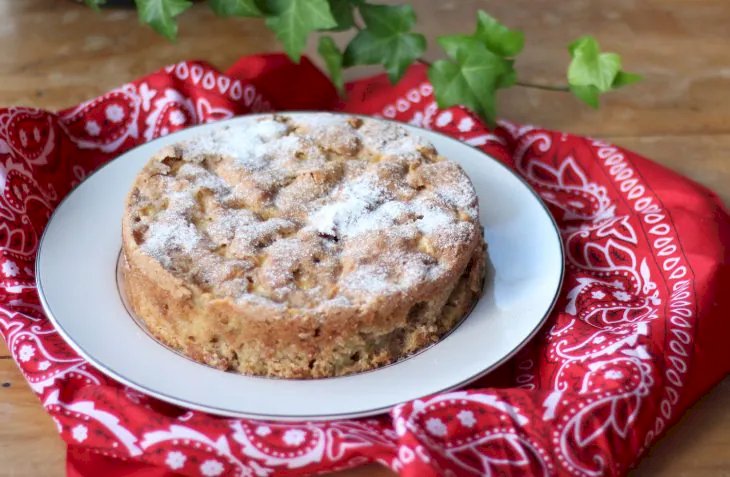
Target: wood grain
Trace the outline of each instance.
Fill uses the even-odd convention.
[[[0,463],[0,476],[60,476],[64,474],[65,462],[65,444],[58,436],[55,426],[48,415],[44,413],[38,399],[30,390],[14,362],[7,358],[0,358]]]
[[[527,45],[516,66],[521,79],[557,83],[561,82],[568,59],[566,44],[583,33],[594,34],[605,48],[622,52],[625,69],[645,75],[642,83],[604,98],[601,111],[593,111],[564,94],[517,88],[502,93],[499,98],[501,115],[510,120],[604,138],[648,156],[716,190],[726,203],[730,203],[730,63],[727,35],[730,13],[726,0],[565,0],[558,2],[527,0],[498,1],[494,0],[414,0],[421,30],[431,39],[440,34],[472,31],[475,11],[480,7],[527,33]],[[108,10],[98,14],[65,0],[0,0],[0,105],[20,105],[56,109],[73,105],[123,83],[181,59],[203,59],[223,69],[242,55],[281,49],[259,20],[220,20],[199,4],[182,17],[178,43],[169,43],[138,23],[133,10]],[[726,379],[697,404],[648,453],[633,474],[637,476],[703,477],[730,476],[730,377]],[[64,474],[64,445],[0,340],[0,476],[60,476]],[[332,475],[339,477],[386,477],[394,474],[381,467],[373,465]],[[373,69],[364,68],[347,71],[348,78],[360,77]],[[439,55],[431,40],[430,58]]]

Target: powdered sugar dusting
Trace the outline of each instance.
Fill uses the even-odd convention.
[[[192,253],[201,240],[201,237],[195,228],[193,224],[183,221],[179,216],[175,217],[174,216],[156,222],[150,225],[146,241],[142,246],[142,250],[156,258],[166,267],[170,266],[171,260],[170,253],[175,252],[182,252],[188,254]]]
[[[372,216],[371,212],[388,197],[386,190],[378,185],[374,177],[370,176],[364,176],[351,183],[346,184],[334,193],[334,200],[313,213],[308,221],[318,232],[333,236],[340,233],[346,237],[363,225],[358,223],[365,217]]]
[[[398,291],[405,291],[419,284],[438,278],[443,271],[438,265],[434,263],[421,253],[408,253],[403,250],[395,249],[385,251],[379,256],[379,260],[373,263],[364,263],[349,273],[344,275],[341,284],[342,288],[351,293],[365,293],[370,295],[379,296],[386,294],[391,294]]]
[[[420,155],[420,150],[433,147],[428,142],[421,137],[409,134],[405,129],[393,123],[387,122],[376,122],[372,121],[366,123],[360,129],[362,142],[364,146],[380,154],[387,156],[416,158]]]
[[[343,235],[348,238],[375,231],[384,230],[394,226],[409,213],[410,208],[403,202],[393,200],[384,203],[371,212],[366,213],[356,220],[352,220],[352,225],[343,230]]]
[[[219,215],[215,220],[211,220],[204,229],[208,235],[218,246],[229,244],[234,238],[237,232],[256,223],[257,221],[255,214],[250,211],[243,209],[233,209]]]
[[[455,217],[445,212],[441,209],[434,207],[430,207],[426,204],[422,202],[415,203],[413,209],[421,218],[418,219],[417,224],[420,231],[425,234],[431,234],[442,228],[456,223]]]
[[[332,194],[331,201],[311,214],[307,221],[308,225],[323,234],[345,238],[349,238],[368,233],[393,228],[400,224],[413,221],[420,232],[430,234],[459,220],[447,203],[439,206],[423,197],[416,197],[406,201],[399,200],[371,174],[364,174],[355,181],[344,185]],[[459,197],[454,191],[448,191],[447,194]]]
[[[190,156],[203,155],[222,155],[234,158],[244,167],[255,170],[266,167],[267,163],[265,159],[266,155],[274,149],[272,143],[276,139],[285,136],[288,130],[287,125],[273,119],[268,119],[253,123],[216,130],[209,134],[200,136],[190,141],[185,144],[186,151]]]
[[[202,189],[207,189],[218,194],[226,193],[229,189],[226,183],[218,176],[207,170],[198,164],[190,163],[189,162],[182,165],[178,171],[177,177],[188,179],[196,191]]]
[[[347,125],[347,122],[339,115],[328,113],[321,113],[308,116],[306,121],[299,123],[302,128],[309,130],[317,130],[322,129],[335,128]]]
[[[463,171],[436,157],[429,143],[392,123],[369,120],[348,121],[339,116],[322,113],[298,119],[275,117],[216,130],[177,146],[179,154],[177,166],[150,184],[163,190],[154,193],[158,211],[138,224],[144,235],[139,248],[173,273],[243,303],[310,308],[352,305],[378,296],[404,292],[421,283],[437,280],[450,270],[451,262],[442,260],[445,253],[462,243],[473,243],[477,211],[475,191]]]

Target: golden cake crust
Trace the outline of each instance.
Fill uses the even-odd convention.
[[[432,146],[393,123],[325,114],[298,116],[265,116],[244,125],[225,128],[167,148],[155,155],[139,174],[129,194],[123,221],[123,275],[129,305],[159,340],[202,363],[247,374],[286,377],[327,377],[362,371],[395,361],[437,340],[467,314],[481,292],[484,271],[485,251],[474,188],[461,167],[439,156]]]

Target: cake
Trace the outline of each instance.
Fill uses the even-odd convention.
[[[142,169],[128,194],[122,227],[123,247],[121,271],[130,308],[158,340],[198,362],[241,374],[289,378],[317,378],[344,375],[372,369],[401,359],[438,340],[460,322],[480,296],[485,272],[485,248],[474,187],[460,166],[440,156],[430,143],[392,122],[341,115],[313,113],[296,115],[263,115],[222,127],[160,150]]]

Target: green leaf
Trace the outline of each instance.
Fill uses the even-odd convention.
[[[108,0],[84,0],[84,3],[89,7],[96,11],[100,11],[100,6],[105,4]]]
[[[400,33],[408,33],[416,22],[416,13],[410,5],[398,5],[394,6],[365,4],[360,5],[359,10],[368,29],[375,34],[379,36],[388,36]]]
[[[341,95],[344,94],[344,82],[342,73],[343,61],[343,55],[332,38],[328,36],[324,36],[319,38],[318,52],[322,57],[324,59],[326,68],[333,83]]]
[[[590,106],[598,108],[600,94],[634,83],[642,79],[640,75],[626,72],[621,69],[621,59],[618,54],[601,52],[598,43],[593,37],[587,36],[580,38],[569,45],[568,49],[572,57],[567,73],[570,90],[574,95]]]
[[[483,11],[479,11],[476,32],[471,35],[459,34],[439,37],[438,42],[450,59],[436,62],[429,70],[429,77],[433,85],[436,99],[440,107],[463,105],[471,109],[493,126],[496,118],[496,90],[513,86],[517,80],[513,57],[521,51],[524,45],[524,36],[522,32],[510,29]]]
[[[458,34],[453,35],[446,35],[438,37],[437,41],[451,59],[457,59],[459,52],[469,48],[478,48],[481,44],[476,38],[470,35]]]
[[[474,36],[482,41],[489,50],[498,55],[505,57],[513,57],[522,51],[524,44],[524,36],[523,32],[516,30],[512,30],[499,22],[495,18],[480,10],[478,16],[477,30]]]
[[[426,47],[426,40],[423,35],[415,33],[404,33],[393,36],[378,36],[367,29],[359,32],[347,46],[344,57],[345,66],[372,64],[383,64],[392,83],[398,82],[409,66],[422,55]]]
[[[343,31],[354,27],[355,23],[353,14],[355,6],[363,2],[360,0],[329,0],[329,4],[330,10],[336,22],[336,26],[329,29],[335,31]]]
[[[255,0],[208,0],[210,8],[218,15],[224,17],[240,16],[249,17],[254,17],[261,16],[263,13],[256,4]]]
[[[612,84],[612,89],[615,89],[641,81],[644,78],[640,75],[623,71],[619,71],[614,80]]]
[[[453,61],[441,60],[434,63],[429,69],[429,78],[433,86],[438,105],[442,108],[458,105],[463,105],[471,109],[488,122],[493,125],[496,117],[496,89],[513,83],[515,78],[511,62],[493,53],[482,43],[474,38],[461,35],[454,35],[439,38],[439,42]]]
[[[266,19],[267,26],[274,31],[277,38],[282,42],[287,53],[292,60],[299,62],[302,52],[306,46],[307,37],[311,32],[321,29],[328,29],[338,26],[330,10],[327,0],[266,0],[264,10],[274,14]]]
[[[599,106],[599,100],[600,92],[597,87],[590,85],[571,85],[569,86],[571,93],[582,101],[597,110]]]
[[[465,70],[462,66],[447,60],[438,60],[429,69],[429,79],[433,85],[439,107],[444,108],[452,106],[463,105],[471,109],[492,124],[496,115],[494,85],[489,78],[474,67]]]
[[[593,85],[601,92],[606,92],[610,90],[615,79],[621,68],[621,60],[618,54],[612,53],[601,53],[597,41],[588,35],[579,39],[568,46],[572,59],[568,69],[568,84],[582,86]]]
[[[496,88],[506,88],[512,86],[516,81],[516,73],[513,66],[515,61],[499,57],[491,51],[479,40],[475,36],[467,35],[448,35],[437,38],[440,45],[450,58],[459,62],[467,55],[472,52],[479,52],[488,58],[488,65],[494,73],[496,79],[495,84]]]
[[[344,54],[344,65],[383,64],[391,82],[396,83],[403,75],[408,67],[423,54],[426,48],[426,39],[423,35],[409,31],[415,22],[415,13],[411,7],[407,5],[394,6],[361,4],[359,10],[367,27],[359,32],[348,45]]]
[[[517,79],[516,71],[514,69],[513,64],[514,62],[510,60],[506,60],[504,63],[505,72],[498,77],[496,87],[499,89],[512,87],[516,83]]]
[[[171,40],[176,38],[178,26],[174,18],[192,6],[192,4],[189,0],[135,0],[137,7],[140,21],[148,24],[156,31]]]

